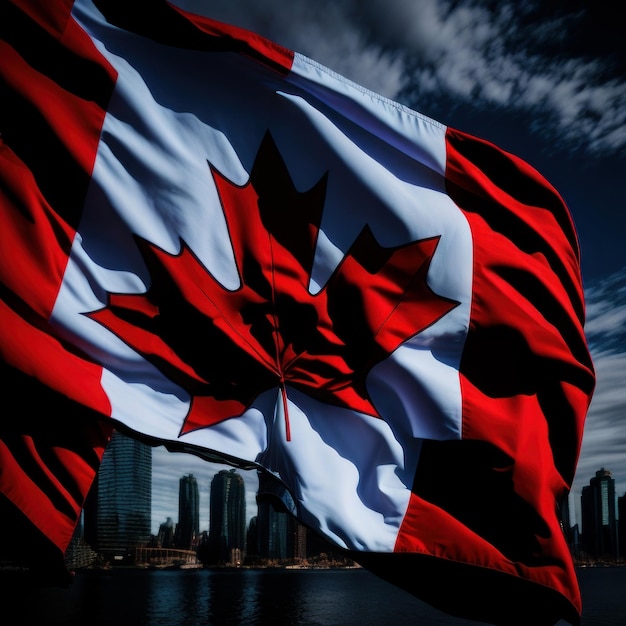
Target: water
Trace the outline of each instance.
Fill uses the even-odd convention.
[[[153,571],[128,569],[109,571],[79,571],[73,584],[67,588],[33,588],[19,581],[5,583],[0,589],[1,625],[6,626],[256,626],[400,626],[406,624],[422,626],[478,626],[478,622],[451,617],[434,609],[364,570],[215,570]],[[584,601],[583,626],[626,626],[626,567],[616,568],[591,568],[578,571]]]

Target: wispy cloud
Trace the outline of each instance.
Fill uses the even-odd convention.
[[[398,17],[408,24],[420,24],[414,29],[405,28],[404,44],[406,65],[413,68],[411,82],[415,90],[445,95],[474,106],[484,105],[531,112],[536,115],[536,130],[549,133],[563,143],[568,143],[595,153],[612,152],[626,146],[626,80],[610,73],[611,56],[597,58],[581,55],[569,56],[567,52],[580,24],[588,18],[584,12],[547,15],[537,10],[537,5],[503,2],[487,8],[486,3],[466,2],[447,3],[440,0],[412,3],[401,0],[385,0],[389,15],[394,15],[394,8],[399,5]],[[371,0],[377,10],[382,12],[382,0]]]
[[[593,284],[586,290],[587,316],[585,331],[591,345],[601,347],[602,353],[624,352],[626,348],[626,268]]]
[[[581,30],[590,20],[589,9],[575,11],[564,4],[560,11],[546,11],[545,3],[508,1],[489,3],[472,0],[320,0],[316,2],[267,0],[262,3],[251,0],[176,0],[184,7],[255,31],[314,59],[354,81],[392,98],[405,98],[417,105],[428,99],[446,98],[456,100],[460,106],[505,108],[510,111],[531,112],[535,117],[534,131],[569,146],[597,155],[617,152],[626,148],[626,81],[623,74],[613,70],[621,62],[616,54],[607,53],[600,55],[581,48]]]

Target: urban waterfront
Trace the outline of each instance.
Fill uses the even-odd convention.
[[[479,626],[479,622],[455,618],[436,610],[362,569],[301,570],[285,569],[241,569],[151,570],[118,568],[110,570],[79,570],[69,588],[36,588],[18,576],[4,576],[0,595],[3,611],[2,626],[262,626],[397,626],[406,624],[426,626]],[[626,622],[626,567],[592,567],[578,570],[584,606],[582,626],[623,626]]]

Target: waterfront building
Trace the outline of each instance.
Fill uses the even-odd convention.
[[[573,543],[572,538],[572,528],[570,512],[569,497],[569,491],[563,497],[559,503],[559,515],[562,531],[570,549]]]
[[[210,498],[210,513],[208,543],[206,547],[206,560],[210,563],[229,564],[234,565],[243,564],[245,556],[246,540],[246,511],[245,486],[243,478],[235,469],[219,471],[214,477],[211,483]]]
[[[622,559],[626,559],[626,492],[624,495],[618,498],[618,536],[619,552]]]
[[[255,553],[262,559],[272,561],[288,561],[298,563],[307,560],[307,551],[308,529],[292,515],[272,501],[267,499],[258,499],[258,515],[255,519],[254,537],[256,542]]]
[[[296,561],[303,561],[308,558],[307,549],[307,542],[309,531],[304,525],[297,521],[294,536],[294,557]]]
[[[197,480],[192,474],[180,477],[179,486],[179,504],[178,523],[176,527],[175,538],[176,547],[187,550],[191,549],[196,546],[199,534],[199,490]]]
[[[128,559],[134,548],[146,545],[150,538],[151,524],[152,448],[115,430],[104,452],[99,470],[87,500],[84,513],[84,537],[86,542],[107,560],[120,561]]]
[[[580,528],[578,524],[571,527],[570,538],[570,549],[572,554],[575,559],[579,559],[581,555],[581,537]]]
[[[160,525],[158,534],[157,539],[157,546],[161,548],[174,548],[174,523],[171,517],[167,517],[165,522]]]
[[[619,551],[617,526],[615,480],[611,477],[611,472],[603,468],[596,472],[595,477],[591,478],[589,485],[583,487],[581,499],[582,527],[582,537],[584,549],[589,557],[596,559],[618,559]]]
[[[307,557],[306,545],[307,541],[307,533],[306,529],[291,512],[295,511],[295,504],[289,493],[278,481],[262,472],[258,473],[259,485],[257,496],[258,513],[255,525],[256,544],[256,554],[263,559],[278,561],[290,560],[296,562],[304,561]]]
[[[286,512],[275,507],[273,501],[266,499],[257,499],[258,511],[256,527],[258,546],[258,555],[262,558],[272,560],[285,560],[294,556],[289,553],[291,533],[295,532],[295,519]]]
[[[247,531],[246,540],[246,555],[247,559],[256,560],[259,556],[259,545],[257,527],[257,522],[258,516],[253,516],[250,520]]]

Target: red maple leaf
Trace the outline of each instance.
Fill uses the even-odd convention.
[[[259,149],[248,183],[240,188],[211,168],[225,215],[242,286],[233,291],[224,288],[199,261],[183,241],[179,255],[172,255],[138,237],[137,241],[152,278],[150,289],[144,294],[108,294],[108,306],[90,314],[190,394],[192,401],[180,434],[239,416],[267,389],[291,386],[325,403],[380,417],[365,388],[368,371],[407,340],[439,319],[459,303],[436,295],[425,281],[439,238],[434,237],[391,248],[380,247],[367,226],[363,229],[324,287],[314,295],[308,289],[326,189],[326,174],[310,191],[297,192],[271,136],[267,133]]]

